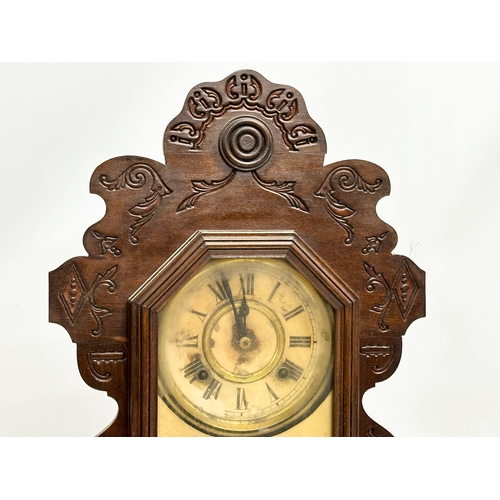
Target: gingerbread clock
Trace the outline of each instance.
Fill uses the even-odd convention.
[[[85,382],[118,401],[118,414],[100,436],[391,436],[390,432],[367,416],[362,405],[363,393],[395,372],[401,356],[402,336],[412,321],[425,315],[425,274],[407,257],[391,254],[398,238],[394,230],[376,215],[376,203],[391,191],[388,176],[380,167],[367,161],[349,160],[323,165],[327,145],[322,130],[309,116],[302,96],[293,87],[271,83],[255,71],[239,70],[220,82],[197,84],[188,94],[180,114],[171,121],[164,134],[165,163],[141,157],[125,156],[111,159],[98,166],[91,179],[91,190],[106,202],[106,216],[86,230],[83,241],[89,256],[71,259],[49,274],[50,320],[65,327],[76,344],[78,367]]]

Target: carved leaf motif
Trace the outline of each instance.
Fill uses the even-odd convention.
[[[188,209],[194,208],[199,198],[207,194],[212,193],[228,185],[234,178],[236,174],[236,170],[232,170],[228,177],[221,180],[206,181],[204,180],[197,180],[191,181],[192,187],[195,193],[182,201],[177,208],[177,212],[181,212]]]
[[[277,181],[265,181],[258,176],[256,172],[253,172],[253,176],[259,185],[266,190],[279,195],[286,199],[292,207],[301,211],[306,212],[310,212],[305,202],[298,196],[293,193],[294,188],[296,183],[293,181],[286,181],[279,185]]]

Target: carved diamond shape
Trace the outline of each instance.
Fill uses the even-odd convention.
[[[398,305],[404,319],[405,321],[416,297],[419,288],[414,277],[413,276],[406,260],[404,260],[397,275],[392,288]]]
[[[59,298],[65,309],[72,323],[74,322],[78,315],[85,300],[86,294],[86,290],[82,280],[74,264],[64,281],[61,289],[59,293]]]

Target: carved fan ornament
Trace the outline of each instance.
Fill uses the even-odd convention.
[[[273,84],[254,71],[240,70],[220,82],[199,84],[189,92],[181,112],[167,127],[164,136],[165,164],[143,157],[125,156],[111,159],[98,166],[91,179],[91,192],[103,197],[107,208],[104,218],[86,230],[83,241],[89,256],[71,259],[49,274],[50,320],[65,327],[77,346],[79,371],[90,386],[105,391],[119,403],[118,415],[101,436],[156,435],[156,347],[153,296],[165,301],[186,281],[188,275],[213,258],[239,256],[285,258],[307,277],[327,301],[333,301],[343,327],[335,362],[346,369],[335,371],[334,422],[333,435],[356,436],[387,436],[391,433],[367,416],[361,404],[364,392],[393,374],[401,358],[402,336],[412,321],[425,315],[425,274],[409,258],[391,254],[398,238],[394,230],[376,216],[376,203],[391,191],[388,176],[378,165],[360,160],[347,160],[323,166],[326,144],[322,129],[310,118],[301,94],[290,86]],[[144,336],[141,324],[152,324]]]

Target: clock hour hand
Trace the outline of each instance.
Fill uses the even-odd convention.
[[[246,323],[246,318],[249,313],[249,308],[246,299],[244,283],[243,279],[240,275],[240,280],[241,286],[243,293],[243,297],[239,311],[239,315],[241,319],[241,327],[239,331],[240,335],[240,339],[242,336],[246,336],[247,332]]]

